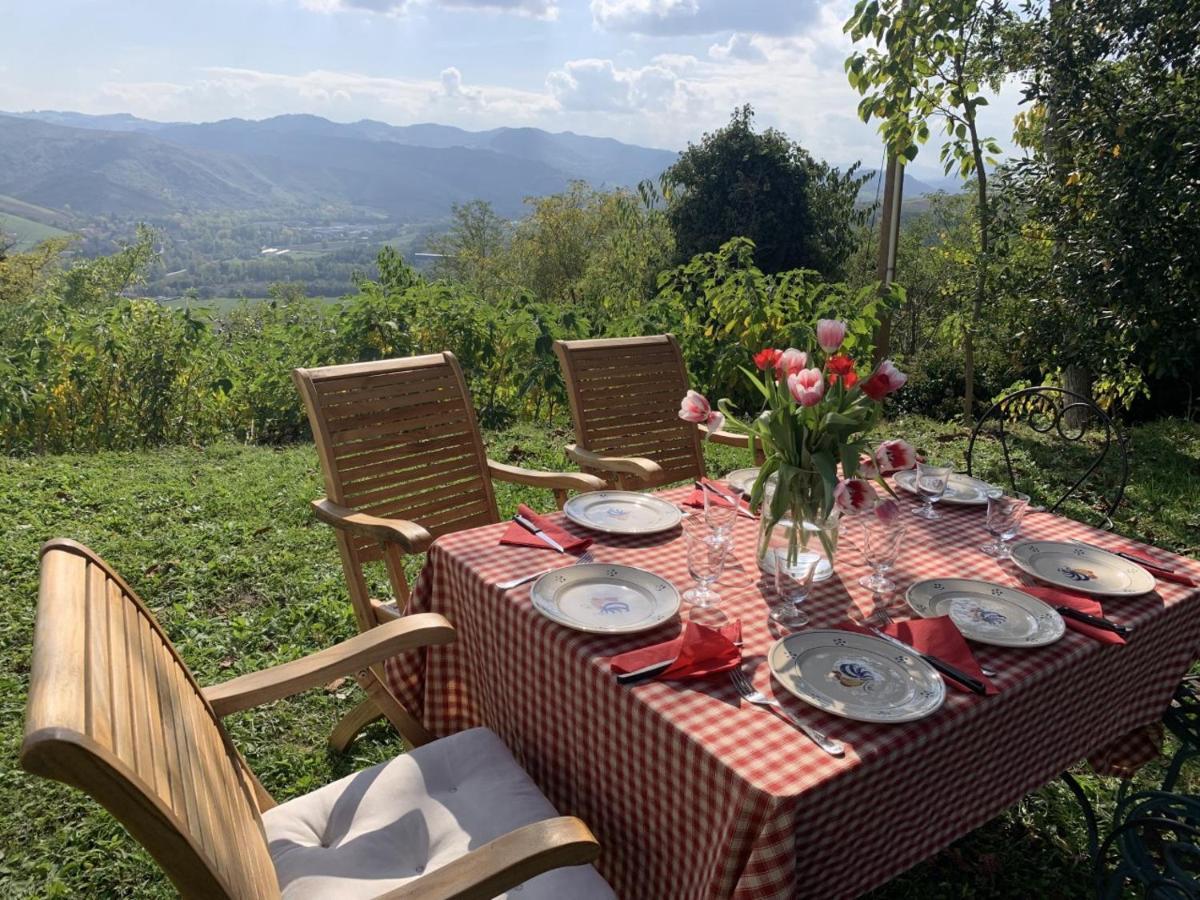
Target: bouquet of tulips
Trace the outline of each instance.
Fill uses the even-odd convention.
[[[776,483],[767,509],[762,511],[766,531],[781,521],[822,523],[841,512],[857,512],[873,508],[879,499],[872,481],[892,493],[882,475],[915,465],[915,450],[902,440],[885,441],[872,455],[865,454],[868,434],[882,416],[883,400],[903,386],[908,378],[889,359],[861,375],[856,361],[842,350],[847,328],[843,321],[822,319],[816,327],[818,350],[764,349],[753,357],[756,371],[741,369],[764,398],[762,413],[748,423],[739,419],[727,400],[721,400],[716,411],[702,395],[690,390],[682,403],[679,415],[685,420],[747,434],[752,448],[761,445],[765,459],[749,499],[754,512],[762,508],[767,483],[774,475]],[[796,542],[807,544],[807,533],[797,527]]]

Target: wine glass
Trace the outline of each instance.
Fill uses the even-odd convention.
[[[1020,493],[1008,493],[998,489],[989,492],[987,496],[987,511],[985,527],[992,534],[994,539],[980,548],[986,554],[998,559],[1007,559],[1011,557],[1011,551],[1008,544],[1019,532],[1024,515],[1029,505],[1030,497]]]
[[[895,591],[896,584],[886,577],[886,572],[894,566],[906,531],[904,524],[896,521],[886,522],[873,515],[865,515],[861,517],[863,537],[863,557],[872,570],[872,574],[860,578],[858,583],[876,594],[886,594]]]
[[[801,551],[789,562],[787,547],[779,547],[770,551],[776,591],[781,601],[770,610],[769,619],[786,630],[796,630],[808,624],[810,620],[802,607],[809,594],[820,558],[817,554]]]
[[[729,535],[693,528],[685,531],[688,569],[690,575],[696,583],[696,587],[684,593],[681,598],[696,608],[707,608],[719,603],[721,598],[710,586],[720,578],[732,543]]]
[[[917,475],[915,483],[918,495],[924,500],[924,506],[912,510],[913,514],[928,520],[936,520],[943,517],[934,510],[934,504],[942,498],[946,490],[949,479],[953,472],[952,467],[930,462],[919,462],[917,466]]]
[[[704,513],[705,521],[715,534],[727,534],[731,532],[738,512],[737,505],[731,505],[730,501],[721,496],[715,490],[701,482],[704,505]]]

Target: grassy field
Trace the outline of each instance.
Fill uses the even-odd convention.
[[[354,630],[331,534],[308,514],[307,502],[321,491],[316,456],[309,444],[277,449],[222,444],[209,447],[3,460],[0,464],[0,514],[6,524],[0,559],[0,803],[0,897],[169,897],[173,893],[150,860],[106,813],[74,791],[25,776],[15,765],[25,698],[37,578],[37,547],[50,536],[69,536],[92,546],[120,570],[154,610],[202,683],[210,683],[304,654],[351,635]],[[1087,865],[1080,819],[1066,790],[1052,784],[880,891],[875,898],[1087,897]],[[232,734],[270,791],[283,800],[398,752],[398,739],[379,725],[345,757],[329,753],[323,743],[337,716],[357,702],[357,688],[336,686],[232,718]],[[1200,427],[1167,421],[1133,431],[1135,463],[1127,502],[1117,518],[1117,531],[1195,554],[1200,546]],[[524,427],[488,436],[492,457],[536,467],[562,467],[566,430]],[[962,453],[965,431],[916,419],[891,423],[886,430],[952,458]],[[508,513],[523,499],[545,507],[550,498],[501,484],[501,512]],[[712,466],[718,473],[745,463],[735,450],[713,447]],[[1088,775],[1086,784],[1103,805],[1116,783]],[[1035,442],[1021,451],[1034,460],[1049,451]]]
[[[58,228],[30,219],[0,211],[0,233],[15,236],[15,251],[22,252],[31,249],[39,243],[46,240],[57,237],[67,237],[69,233]]]

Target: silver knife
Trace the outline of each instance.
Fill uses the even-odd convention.
[[[566,553],[565,548],[549,536],[532,522],[520,514],[515,514],[513,519],[518,525],[531,533],[560,553]]]

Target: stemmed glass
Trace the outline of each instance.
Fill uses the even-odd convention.
[[[730,536],[701,528],[690,528],[685,530],[687,546],[687,560],[689,573],[696,583],[696,587],[684,593],[681,598],[696,608],[708,608],[720,602],[721,598],[711,587],[721,576],[732,542]]]
[[[808,597],[819,560],[817,554],[800,552],[794,563],[790,564],[787,559],[788,549],[782,547],[772,550],[772,564],[776,590],[780,601],[769,613],[769,619],[786,630],[796,630],[808,624],[810,620],[801,607]]]
[[[919,495],[924,501],[924,506],[912,510],[913,514],[928,520],[936,520],[942,518],[934,509],[934,504],[942,498],[946,490],[949,479],[953,472],[952,467],[930,462],[919,462],[917,466],[916,488]]]
[[[892,568],[896,561],[906,530],[904,524],[896,521],[885,521],[873,515],[866,514],[861,517],[863,536],[862,555],[872,570],[872,574],[860,578],[858,583],[876,594],[887,594],[896,590],[896,584],[886,577],[886,572]]]
[[[1030,501],[1029,496],[1019,493],[1007,493],[1001,490],[993,490],[988,493],[986,522],[985,527],[993,535],[994,539],[980,548],[986,554],[998,559],[1007,559],[1011,557],[1011,551],[1008,543],[1019,533],[1023,518]]]
[[[706,522],[715,534],[725,535],[731,532],[739,509],[702,482],[702,491],[704,503],[704,517]]]

